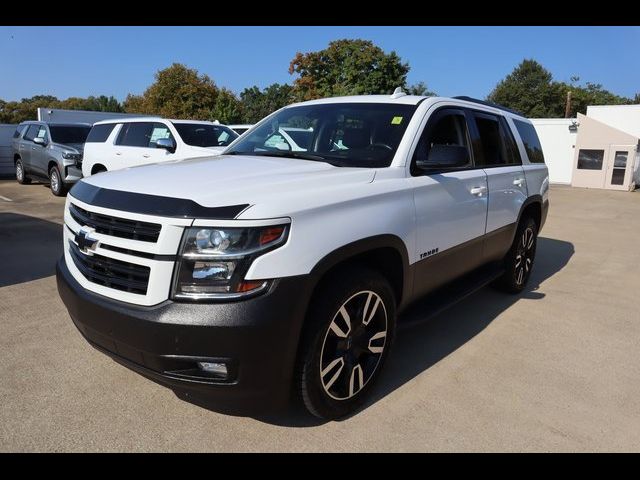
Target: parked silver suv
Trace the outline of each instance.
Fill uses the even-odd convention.
[[[13,137],[13,155],[17,181],[21,184],[30,183],[32,179],[48,181],[53,194],[57,196],[64,196],[71,185],[82,178],[82,158],[85,141],[91,128],[91,124],[58,124],[35,121],[27,121],[18,125]]]

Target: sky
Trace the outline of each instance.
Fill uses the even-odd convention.
[[[156,71],[178,62],[207,74],[220,86],[227,87],[236,93],[254,85],[265,87],[275,82],[290,83],[294,79],[288,72],[289,63],[296,53],[324,49],[331,40],[346,38],[369,39],[388,53],[393,50],[411,67],[407,83],[425,82],[431,90],[442,96],[465,95],[482,98],[524,58],[534,58],[551,72],[556,80],[567,81],[573,76],[579,76],[582,82],[600,83],[607,89],[619,95],[631,96],[640,91],[640,63],[638,57],[640,42],[640,27],[317,27],[0,27],[0,99],[9,101],[40,94],[50,94],[62,99],[72,96],[111,95],[122,101],[128,93],[140,94],[153,82]]]

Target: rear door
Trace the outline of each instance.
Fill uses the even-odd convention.
[[[413,187],[417,229],[415,260],[415,290],[417,294],[422,294],[482,264],[483,236],[485,232],[487,212],[487,175],[483,169],[473,163],[472,139],[468,127],[465,113],[462,109],[446,107],[438,110],[429,117],[412,158],[410,181]],[[417,168],[417,163],[427,159],[430,149],[437,145],[461,147],[467,150],[469,161],[466,166],[449,170],[430,171]]]
[[[477,165],[481,165],[487,175],[488,191],[488,205],[485,250],[484,256],[487,261],[502,257],[510,247],[513,237],[521,208],[527,198],[527,186],[521,159],[512,133],[504,117],[500,115],[473,110],[469,112],[469,116],[473,119],[471,128],[475,130],[479,140],[474,146],[474,156]]]

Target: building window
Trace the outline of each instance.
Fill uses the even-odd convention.
[[[577,168],[587,170],[602,170],[604,154],[604,150],[590,150],[580,149],[578,155],[578,161]]]

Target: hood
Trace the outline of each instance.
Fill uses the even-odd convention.
[[[62,144],[54,142],[53,141],[54,146],[63,150],[65,150],[69,151],[73,150],[76,151],[72,153],[78,153],[82,154],[84,149],[84,143]]]
[[[327,190],[349,191],[353,185],[372,182],[376,172],[372,169],[337,167],[323,162],[284,158],[232,155],[223,155],[214,157],[163,162],[118,170],[89,177],[82,181],[98,187],[129,192],[192,200],[205,207],[216,207],[243,204],[263,204],[274,200],[280,205],[286,205],[290,208],[296,208],[296,198],[307,198],[318,194],[325,196]],[[277,209],[284,211],[287,207]]]

